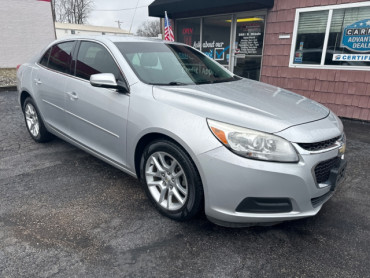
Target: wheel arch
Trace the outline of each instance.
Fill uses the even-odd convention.
[[[184,144],[181,143],[177,140],[170,136],[160,132],[151,132],[146,134],[141,137],[136,145],[135,151],[134,154],[135,173],[136,173],[138,179],[140,179],[140,160],[143,152],[146,146],[150,143],[156,140],[162,139],[170,141],[177,145],[184,150],[189,157],[196,168],[200,176],[200,177],[202,181],[202,176],[199,167],[198,163],[196,162],[194,158],[194,154],[190,151],[189,152],[189,147],[184,147]]]
[[[29,97],[33,98],[32,97],[31,95],[28,91],[24,90],[20,93],[19,99],[22,111],[23,111],[23,108],[25,100]]]

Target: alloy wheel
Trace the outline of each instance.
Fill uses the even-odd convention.
[[[188,184],[185,173],[179,162],[171,155],[165,152],[154,152],[147,160],[145,170],[146,182],[149,190],[152,196],[157,203],[164,208],[171,211],[177,210],[183,207],[188,197]]]
[[[33,137],[37,137],[39,135],[40,129],[39,121],[36,110],[32,104],[28,103],[25,108],[25,116],[28,129],[32,135]]]

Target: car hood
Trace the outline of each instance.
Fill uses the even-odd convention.
[[[276,133],[292,126],[323,119],[329,115],[330,110],[318,103],[292,92],[263,83],[246,79],[237,81],[213,84],[178,86],[153,86],[153,95],[156,100],[200,116],[240,126],[271,133]]]

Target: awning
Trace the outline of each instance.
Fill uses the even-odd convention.
[[[166,10],[169,17],[172,18],[182,18],[198,16],[203,16],[215,14],[219,14],[232,13],[253,10],[264,9],[268,9],[274,7],[274,0],[221,0],[156,0],[151,4],[149,6],[149,16],[158,17],[163,17]]]

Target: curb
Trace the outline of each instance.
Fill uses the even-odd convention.
[[[347,122],[352,123],[350,122],[354,123],[353,122],[361,124],[365,124],[366,125],[370,124],[370,121],[366,120],[359,119],[353,118],[339,117],[342,121],[343,122]]]
[[[9,86],[0,86],[0,92],[11,91],[17,91],[17,86],[13,85]]]

